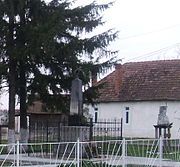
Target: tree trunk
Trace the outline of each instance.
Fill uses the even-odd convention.
[[[21,60],[20,65],[20,130],[21,142],[26,143],[28,142],[28,137],[27,120],[27,115],[26,98],[27,95],[26,90],[26,83],[25,68],[23,63]]]
[[[23,143],[27,143],[28,141],[28,137],[27,120],[27,113],[26,100],[27,96],[26,85],[26,65],[24,58],[26,57],[25,53],[22,53],[20,60],[20,64],[19,62],[20,68],[20,91],[19,95],[20,99],[20,141]],[[21,6],[20,17],[21,33],[19,37],[20,39],[20,45],[23,49],[25,46],[25,34],[24,29],[26,24],[25,15],[25,1],[22,1]]]
[[[14,44],[14,10],[13,1],[9,1],[10,5],[9,22],[9,33],[7,37],[7,53],[9,57],[9,113],[8,132],[8,143],[14,143],[15,141],[15,101],[16,89],[15,85],[16,77],[16,61],[13,54]]]
[[[15,64],[16,64],[14,60],[11,59],[10,61],[9,70],[9,115],[8,132],[8,143],[14,143],[15,141],[15,70],[16,72],[15,68]]]

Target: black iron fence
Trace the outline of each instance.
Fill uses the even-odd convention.
[[[123,129],[122,123],[122,119],[104,119],[98,120],[95,122],[92,121],[92,118],[90,121],[90,140],[101,140],[114,139],[118,139],[116,140],[122,139],[122,127]]]
[[[83,126],[69,126],[62,122],[53,122],[53,123],[46,121],[47,122],[41,121],[39,121],[31,123],[29,129],[29,141],[37,143],[38,142],[59,142],[76,141],[78,137],[81,141],[106,140],[109,139],[115,139],[117,140],[122,139],[122,119],[116,120],[118,119],[108,120],[97,120],[95,123],[91,118],[89,122],[88,122]]]

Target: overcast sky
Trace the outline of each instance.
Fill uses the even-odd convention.
[[[180,12],[180,0],[117,0],[114,6],[106,12],[105,18],[109,27],[115,27],[119,32],[119,38],[114,44],[115,48],[119,48],[119,57],[123,59],[123,62],[132,61],[152,60],[157,59],[179,58],[179,54],[180,32],[180,18],[179,20]]]
[[[104,19],[107,21],[106,26],[101,27],[98,31],[103,31],[109,28],[114,28],[119,31],[119,39],[115,41],[111,47],[113,49],[118,49],[119,51],[118,57],[121,58],[123,63],[130,61],[142,61],[160,59],[165,59],[180,58],[179,54],[180,52],[180,17],[180,0],[116,0],[114,6],[109,9],[105,12]],[[0,108],[7,108],[8,104],[7,96],[3,96],[0,100],[1,103]],[[90,0],[78,0],[81,5],[86,1],[89,3]],[[106,2],[109,0],[96,0],[99,2]]]

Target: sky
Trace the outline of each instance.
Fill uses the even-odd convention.
[[[180,12],[179,8],[180,4],[180,0],[116,0],[114,6],[106,12],[105,17],[108,26],[116,28],[119,32],[119,39],[113,43],[112,48],[118,48],[119,52],[117,57],[121,58],[123,63],[131,61],[142,61],[164,59],[169,59],[180,58],[180,18],[179,20]]]
[[[104,31],[110,28],[115,28],[119,33],[119,38],[109,47],[113,50],[119,50],[118,57],[120,59],[122,59],[122,63],[134,61],[143,61],[165,59],[175,59],[180,58],[180,18],[179,20],[180,12],[180,0],[115,0],[114,5],[104,13],[104,19],[106,22],[106,24],[98,29],[98,32]],[[0,109],[7,108],[8,104],[8,95],[0,97]],[[90,0],[77,0],[79,5],[83,5],[85,3],[90,2]],[[97,2],[102,3],[108,2],[108,0],[97,0]]]

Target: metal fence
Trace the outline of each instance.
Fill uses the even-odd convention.
[[[29,129],[29,141],[34,143],[39,142],[60,142],[76,141],[78,137],[81,141],[106,140],[109,139],[115,139],[117,140],[122,139],[122,119],[120,120],[115,119],[113,120],[98,120],[97,122],[93,122],[92,119],[83,126],[68,126],[61,122],[55,122],[50,124],[48,121],[44,122],[39,122],[41,121],[31,123]]]
[[[69,142],[47,143],[30,143],[22,144],[17,141],[17,143],[10,145],[0,145],[0,166],[27,166],[39,166],[58,167],[62,166],[67,167],[85,167],[107,167],[109,166],[128,167],[180,167],[180,139],[175,140],[165,139],[159,138],[161,139],[154,139],[124,140],[126,139],[120,140],[94,141],[88,142],[81,142],[78,140],[75,142]]]
[[[92,119],[90,122],[90,129],[91,135],[90,133],[91,140],[90,138],[91,142],[93,140],[107,140],[112,139],[110,140],[114,139],[118,140],[122,139],[122,119],[103,119],[99,120],[95,121],[97,122],[92,122]]]

